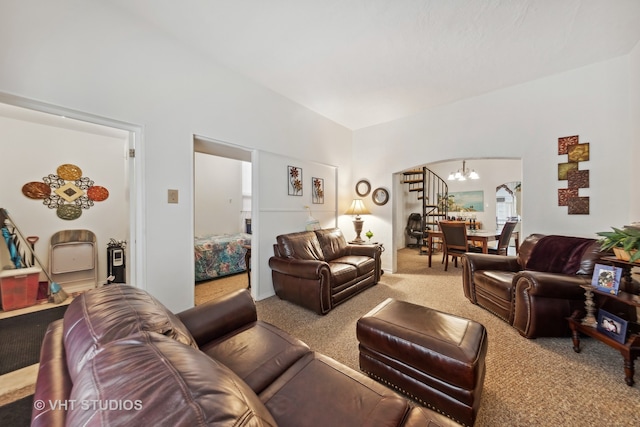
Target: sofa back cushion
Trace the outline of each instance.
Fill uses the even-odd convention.
[[[338,228],[333,228],[331,229],[324,229],[316,230],[315,233],[318,239],[323,254],[326,261],[330,261],[336,259],[345,255],[347,243],[342,231]]]
[[[188,330],[180,320],[155,298],[143,290],[128,285],[110,284],[87,292],[75,298],[69,306],[64,315],[64,343],[69,373],[74,382],[87,361],[92,358],[102,345],[128,336],[139,331],[149,331],[164,335],[186,345],[198,348],[194,339]]]
[[[305,260],[319,260],[324,261],[325,259],[321,249],[320,244],[316,235],[313,231],[305,231],[280,235],[276,237],[278,252],[281,257]]]
[[[568,236],[550,235],[546,236],[540,235],[534,235],[532,239],[527,238],[523,244],[524,248],[524,255],[521,247],[520,263],[528,270],[564,274],[583,274],[588,275],[592,274],[595,263],[599,257],[599,243],[594,239]],[[526,260],[524,264],[522,259]]]
[[[258,427],[276,425],[271,415],[253,391],[227,367],[199,351],[158,333],[141,331],[106,344],[86,364],[86,368],[79,372],[69,398],[75,404],[67,413],[67,425],[142,426],[170,425],[175,426],[225,425]]]

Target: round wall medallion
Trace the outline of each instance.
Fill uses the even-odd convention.
[[[57,175],[61,178],[68,181],[73,181],[81,178],[82,174],[82,170],[78,166],[71,164],[63,164],[57,168]]]
[[[51,189],[49,185],[43,182],[29,182],[22,187],[22,193],[26,196],[32,199],[45,199],[51,195]]]
[[[88,188],[87,193],[88,198],[94,201],[103,201],[107,199],[109,195],[109,194],[108,190],[104,187],[100,186],[90,186],[92,187]]]
[[[387,190],[383,188],[378,188],[373,192],[372,197],[372,199],[375,204],[380,206],[384,205],[388,202],[389,198],[389,194]]]
[[[82,209],[80,207],[75,205],[66,204],[58,207],[56,212],[58,217],[65,220],[74,220],[80,217],[82,213]]]
[[[370,193],[371,189],[371,185],[368,181],[363,179],[363,180],[358,181],[355,188],[356,193],[361,197],[365,197],[366,196]]]

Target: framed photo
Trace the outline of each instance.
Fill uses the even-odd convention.
[[[614,295],[618,295],[622,271],[622,268],[606,265],[596,264],[594,270],[592,281],[592,285],[600,291]]]
[[[324,204],[324,179],[315,177],[312,177],[312,204]]]
[[[597,330],[602,333],[612,338],[618,342],[624,344],[626,341],[626,334],[628,325],[627,321],[604,310],[600,309],[598,315]]]
[[[287,166],[288,178],[288,195],[293,196],[302,196],[303,194],[302,168],[297,167],[293,166]]]

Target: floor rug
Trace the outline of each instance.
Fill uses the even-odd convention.
[[[0,375],[38,363],[40,355],[41,344],[48,325],[52,322],[63,317],[68,305],[64,305],[48,309],[42,310],[0,320]]]
[[[0,426],[22,427],[26,427],[30,426],[31,414],[34,396],[32,394],[28,396],[6,405],[0,407]]]

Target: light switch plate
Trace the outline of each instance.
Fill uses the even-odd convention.
[[[169,189],[168,192],[168,203],[172,203],[176,204],[178,203],[179,195],[178,190],[173,189]]]

